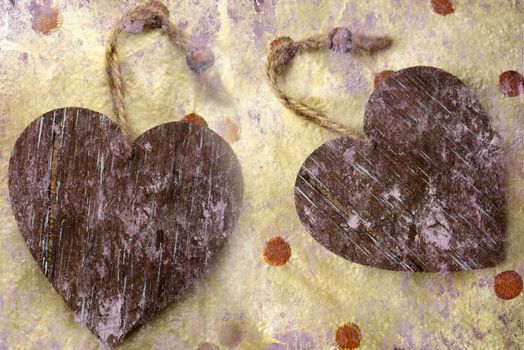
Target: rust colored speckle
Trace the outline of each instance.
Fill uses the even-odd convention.
[[[374,87],[376,87],[384,80],[391,75],[391,74],[395,72],[391,70],[385,70],[381,72],[374,75]]]
[[[221,345],[230,349],[236,348],[241,342],[243,337],[244,333],[241,326],[238,322],[226,322],[222,327],[219,334],[219,341]]]
[[[494,283],[494,287],[496,295],[500,298],[505,300],[509,300],[514,298],[518,296],[522,291],[523,287],[523,283],[522,279],[520,275],[514,271],[505,271],[495,276]]]
[[[499,88],[500,92],[506,96],[511,97],[516,97],[524,92],[524,77],[520,73],[516,71],[510,70],[511,71],[506,71],[500,74],[499,79]]]
[[[346,323],[338,328],[336,332],[335,339],[339,349],[347,350],[350,349],[355,349],[359,347],[361,340],[361,334],[359,328],[355,324],[351,323]]]
[[[219,128],[221,136],[228,142],[231,144],[239,140],[240,138],[240,128],[238,122],[228,116],[226,116],[220,124]]]
[[[446,16],[454,12],[454,8],[451,0],[431,0],[431,4],[434,12],[440,15]]]
[[[199,125],[205,126],[207,127],[208,125],[205,119],[195,113],[190,113],[183,118],[182,121],[188,122]]]
[[[53,6],[48,2],[46,2],[42,5],[37,4],[35,1],[32,1],[29,8],[32,16],[32,29],[39,33],[44,34],[49,34],[58,28],[61,24],[61,17],[60,12],[57,8]]]
[[[278,236],[270,239],[266,244],[263,255],[264,259],[269,265],[276,266],[281,266],[285,264],[289,259],[291,255],[291,247],[282,237]]]

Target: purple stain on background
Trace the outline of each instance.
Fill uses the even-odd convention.
[[[22,52],[20,55],[20,60],[24,62],[25,63],[27,63],[28,56],[29,56],[27,52]]]
[[[521,157],[516,156],[524,149],[524,136],[522,131],[524,127],[524,125],[521,114],[517,113],[514,119],[510,133],[510,140],[509,145],[511,157],[509,157],[510,169],[512,173],[517,174],[520,178],[524,177],[524,162]]]
[[[485,337],[484,333],[483,333],[475,327],[474,326],[471,328],[474,336],[477,340],[483,340]]]
[[[507,315],[502,314],[498,316],[498,318],[502,323],[505,326],[503,327],[507,327],[509,324],[509,322],[506,316]]]
[[[400,286],[402,291],[406,293],[406,292],[409,293],[410,292],[409,285],[412,279],[413,275],[412,273],[401,273],[400,278]]]
[[[261,120],[260,112],[259,114],[256,110],[250,109],[248,112],[248,116],[250,120],[254,122],[255,124],[259,125]]]
[[[422,29],[426,24],[428,17],[432,13],[429,11],[422,11],[418,8],[419,4],[407,2],[405,9],[405,12],[403,18],[409,21],[409,26],[404,27],[406,31],[408,30],[412,31]]]
[[[243,15],[242,11],[238,11],[238,9],[234,6],[237,6],[237,4],[235,3],[228,2],[228,5],[227,10],[228,16],[234,23],[238,23],[245,18]]]
[[[276,32],[275,24],[276,20],[275,8],[277,1],[275,0],[265,0],[261,2],[259,1],[259,7],[257,11],[258,15],[255,17],[253,25],[253,32],[256,38],[255,45],[257,49],[261,49],[263,45],[263,39],[264,33],[270,33],[273,37]]]
[[[444,335],[441,331],[440,333],[440,337],[443,344],[444,345],[445,345],[448,350],[452,350],[455,349],[450,341]]]
[[[420,30],[427,24],[428,16],[432,15],[430,11],[420,9],[421,3],[419,2],[404,2],[397,0],[391,0],[391,4],[393,8],[397,9],[397,11],[392,11],[388,16],[388,20],[391,22],[403,22],[406,24],[401,28],[406,32],[411,32],[415,30]]]
[[[478,286],[481,288],[485,288],[489,287],[489,288],[493,287],[493,279],[491,278],[480,277],[478,282]],[[473,283],[473,288],[475,285],[475,283]]]
[[[201,44],[206,45],[210,42],[214,35],[220,30],[221,24],[217,16],[210,13],[205,17],[201,17],[199,21],[199,28],[192,34],[197,36],[199,40],[197,42]]]
[[[373,12],[366,14],[365,25],[365,27],[368,29],[373,29],[376,27],[377,23],[377,14]]]
[[[401,338],[406,342],[407,342],[410,349],[412,348],[415,349],[415,344],[413,338],[413,325],[408,321],[401,321],[398,327],[398,333]]]
[[[261,7],[265,2],[265,0],[253,0],[254,4],[255,11],[259,13],[261,12]]]
[[[188,21],[186,20],[180,20],[177,25],[181,30],[186,30],[188,26]]]
[[[490,4],[486,2],[481,2],[480,5],[481,9],[482,7],[484,11],[487,12],[491,9],[491,4]]]
[[[276,335],[275,338],[276,339],[288,346],[284,349],[291,350],[313,350],[317,348],[315,343],[314,338],[311,334],[305,332],[297,331],[292,331],[285,333]],[[276,348],[271,350],[280,350],[280,348]]]
[[[402,0],[390,0],[390,2],[394,8],[400,8],[398,7],[402,6]]]
[[[8,337],[6,332],[0,331],[0,350],[8,350],[9,348]]]
[[[341,53],[329,52],[326,59],[329,71],[334,75],[346,77],[342,91],[338,91],[339,94],[356,94],[366,92],[369,90],[369,83],[361,71],[360,67],[360,63],[354,61],[351,56]]]
[[[220,30],[221,26],[219,17],[218,6],[216,3],[209,3],[214,5],[208,6],[207,11],[205,11],[203,16],[198,19],[198,23],[193,29],[190,36],[191,41],[197,46],[206,46],[210,44],[216,34]]]
[[[441,272],[442,275],[445,281],[447,286],[447,290],[451,298],[456,298],[460,295],[455,287],[454,282],[452,276],[450,272]]]

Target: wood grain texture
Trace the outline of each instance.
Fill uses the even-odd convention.
[[[95,333],[103,343],[111,346],[121,341],[127,333],[148,321],[159,311],[189,290],[197,279],[203,276],[231,234],[240,211],[243,188],[239,163],[229,145],[209,128],[186,122],[175,122],[163,124],[147,131],[134,142],[131,155],[126,157],[124,139],[117,125],[99,113],[81,108],[63,108],[44,114],[27,127],[17,141],[11,156],[9,170],[9,188],[13,211],[21,233],[35,259],[53,286],[75,313],[79,321]]]
[[[364,130],[368,138],[365,142],[343,137],[325,143],[308,157],[297,176],[295,188],[295,202],[300,219],[315,239],[334,253],[357,263],[384,269],[433,272],[470,270],[495,266],[504,259],[505,223],[505,171],[506,161],[502,143],[474,94],[457,78],[439,69],[428,67],[412,67],[394,73],[381,83],[370,97],[365,111]]]

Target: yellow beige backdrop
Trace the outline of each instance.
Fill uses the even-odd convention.
[[[455,1],[455,13],[444,17],[434,13],[428,1],[247,0],[225,1],[168,0],[172,20],[186,28],[194,40],[208,44],[216,56],[216,65],[199,79],[187,69],[182,52],[172,46],[160,32],[121,36],[130,123],[135,136],[158,124],[179,119],[193,110],[205,117],[211,127],[230,142],[242,165],[245,187],[244,208],[236,230],[208,278],[199,283],[196,291],[160,314],[155,320],[127,338],[120,349],[195,349],[200,342],[211,342],[223,349],[335,349],[334,332],[344,322],[357,323],[362,333],[361,349],[524,349],[524,295],[510,301],[499,300],[493,291],[493,276],[507,268],[524,274],[524,96],[509,98],[498,93],[498,75],[504,70],[524,71],[524,4],[521,0]],[[313,150],[335,135],[298,119],[280,106],[265,83],[264,62],[268,42],[280,34],[300,39],[336,26],[349,26],[352,30],[372,34],[388,34],[395,39],[392,48],[373,57],[342,56],[334,53],[318,53],[298,58],[283,83],[287,90],[329,113],[333,118],[355,128],[362,128],[364,106],[373,88],[373,75],[385,69],[395,70],[415,65],[432,65],[450,71],[473,89],[495,124],[507,140],[511,157],[508,224],[509,242],[506,262],[496,268],[472,272],[445,274],[418,274],[383,271],[354,264],[327,251],[308,234],[295,213],[293,186],[300,165]],[[97,338],[78,323],[37,267],[19,234],[8,200],[7,169],[11,150],[20,132],[40,114],[64,106],[82,106],[113,116],[103,67],[105,42],[112,25],[134,1],[96,0],[1,0],[0,11],[0,349],[100,349]],[[261,257],[265,241],[280,234],[292,245],[292,257],[284,267],[269,267]],[[61,13],[57,29],[47,34],[39,33],[48,24],[33,18],[36,9],[50,12],[53,5]]]

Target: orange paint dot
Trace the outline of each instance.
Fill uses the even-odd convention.
[[[494,289],[497,296],[502,299],[507,300],[512,299],[516,297],[522,292],[523,288],[523,283],[522,279],[520,275],[514,271],[505,271],[495,276],[494,283]]]
[[[182,121],[188,122],[199,125],[205,126],[207,127],[208,125],[205,119],[195,113],[190,113],[183,118]]]
[[[434,12],[441,15],[445,16],[450,14],[454,12],[454,8],[451,0],[431,0],[431,4]]]
[[[376,88],[379,84],[393,73],[395,72],[391,70],[385,70],[381,72],[374,75],[374,87]]]
[[[499,79],[499,88],[500,92],[506,96],[511,97],[515,97],[519,95],[524,92],[524,77],[520,73],[516,71],[510,70],[511,71],[506,71],[500,74]]]
[[[289,259],[291,255],[291,247],[282,237],[278,236],[270,239],[266,244],[263,255],[264,259],[267,264],[274,266],[281,266],[285,264]]]
[[[361,333],[359,328],[354,324],[349,322],[337,328],[335,338],[336,342],[339,348],[345,350],[355,349],[359,347],[361,340]]]

